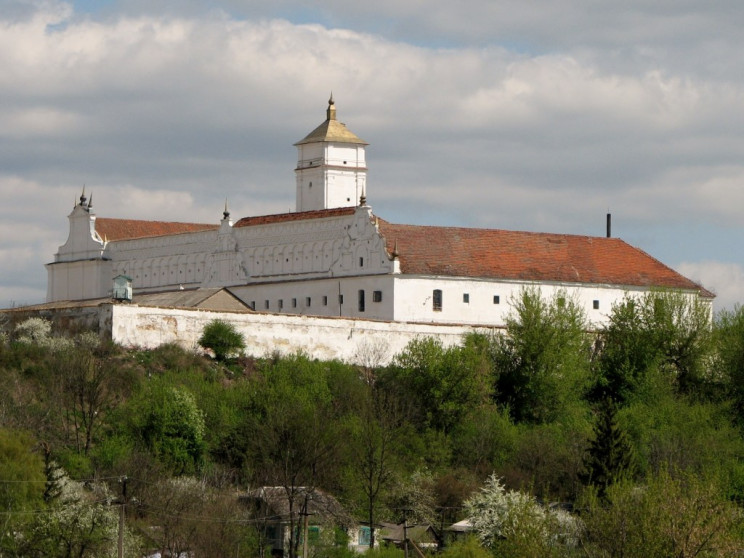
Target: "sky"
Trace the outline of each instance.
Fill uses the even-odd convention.
[[[98,216],[218,223],[227,199],[233,218],[294,210],[296,148],[292,146],[323,121],[331,91],[342,123],[367,142],[367,199],[376,215],[396,223],[489,228],[604,236],[607,212],[612,213],[612,233],[715,292],[715,309],[731,309],[744,301],[744,8],[739,0],[628,0],[620,3],[597,0],[379,0],[370,3],[335,0],[79,0],[0,0],[0,308],[44,301],[47,264],[68,235],[67,217],[84,186]]]

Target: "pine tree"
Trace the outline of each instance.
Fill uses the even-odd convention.
[[[634,458],[633,449],[625,431],[617,424],[617,407],[613,400],[606,400],[599,410],[596,423],[594,428],[595,438],[590,445],[585,460],[585,471],[581,478],[585,484],[597,486],[600,497],[603,497],[607,488],[619,479],[632,475],[634,468]]]

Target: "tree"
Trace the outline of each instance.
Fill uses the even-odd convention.
[[[628,295],[619,303],[613,306],[609,321],[599,334],[599,355],[597,363],[597,381],[592,391],[595,401],[601,401],[609,397],[622,405],[643,387],[650,372],[657,370],[669,377],[680,393],[698,393],[708,380],[707,368],[712,348],[712,343],[710,307],[698,298],[680,292],[650,291],[641,296]]]
[[[393,394],[373,385],[367,385],[366,396],[363,400],[357,416],[353,417],[351,427],[352,436],[350,470],[356,484],[360,486],[364,497],[366,517],[370,530],[370,548],[374,548],[376,517],[380,503],[391,486],[395,477],[396,450],[405,432],[406,423],[401,401]]]
[[[589,493],[582,507],[585,511],[582,516],[586,529],[581,543],[587,557],[621,556],[652,556],[672,558],[698,556],[737,556],[744,547],[741,531],[741,512],[726,497],[721,485],[715,477],[701,477],[689,472],[678,472],[674,474],[662,469],[658,474],[648,476],[645,485],[639,486],[627,479],[608,486],[604,500],[595,493]]]
[[[203,348],[211,350],[215,353],[215,358],[219,361],[224,361],[232,354],[242,351],[245,347],[245,343],[243,337],[232,324],[221,320],[213,320],[206,325],[197,343]]]
[[[242,426],[246,433],[242,438],[246,446],[246,452],[255,468],[254,482],[260,485],[282,486],[288,502],[290,527],[289,558],[296,558],[300,541],[298,526],[299,513],[307,504],[306,500],[336,460],[337,450],[342,439],[336,412],[327,380],[327,371],[323,363],[313,363],[303,356],[297,355],[266,366],[257,382],[249,420]]]
[[[582,526],[576,518],[562,510],[545,508],[527,493],[507,489],[496,475],[491,475],[481,489],[465,502],[465,512],[474,532],[484,546],[493,550],[499,555],[518,557],[543,556],[560,556],[577,545]]]
[[[467,337],[463,346],[444,347],[440,339],[432,338],[417,338],[410,342],[403,351],[395,357],[393,366],[385,372],[381,380],[387,389],[403,390],[410,399],[415,402],[421,428],[432,428],[448,434],[470,408],[488,401],[491,393],[492,379],[490,364],[486,350],[487,345],[479,342],[479,337]]]
[[[168,385],[164,380],[153,379],[148,387],[133,403],[130,412],[130,427],[132,436],[140,443],[175,475],[192,474],[200,469],[203,461],[205,425],[204,416],[191,392],[185,389]]]
[[[744,425],[744,306],[738,305],[732,310],[724,310],[718,313],[714,330],[715,348],[715,366],[718,377],[722,378],[726,385],[728,394],[732,398],[738,423]]]
[[[495,344],[492,354],[496,376],[496,398],[498,402],[508,407],[513,418],[518,422],[539,423],[550,422],[570,411],[572,405],[580,400],[587,388],[590,358],[590,341],[586,331],[585,317],[579,305],[563,292],[557,293],[552,300],[543,299],[538,288],[524,288],[513,302],[513,309],[507,318],[506,334],[495,338]]]
[[[633,475],[633,449],[625,431],[621,429],[617,422],[616,406],[613,401],[607,400],[600,406],[594,429],[595,436],[591,443],[586,456],[585,463],[586,470],[582,478],[585,483],[597,486],[599,497],[604,497],[607,487],[620,479]]]

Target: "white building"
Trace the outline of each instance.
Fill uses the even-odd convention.
[[[538,285],[546,297],[562,291],[580,301],[593,324],[603,323],[613,304],[627,293],[640,293],[654,287],[679,290],[712,302],[712,294],[637,248],[615,238],[463,228],[396,225],[377,217],[366,202],[366,144],[336,119],[336,108],[331,98],[325,121],[296,145],[298,152],[296,172],[296,213],[249,217],[233,222],[226,206],[219,225],[97,218],[84,192],[71,214],[69,238],[48,265],[48,302],[111,297],[114,278],[121,275],[131,277],[135,301],[138,294],[207,287],[226,287],[255,310],[263,312],[360,318],[389,321],[499,326],[504,323],[511,299],[525,286]]]

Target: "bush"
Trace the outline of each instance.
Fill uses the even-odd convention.
[[[201,347],[213,351],[217,360],[224,361],[231,355],[235,353],[240,352],[245,348],[245,343],[241,334],[239,334],[233,325],[221,320],[213,320],[206,325],[198,342]]]

